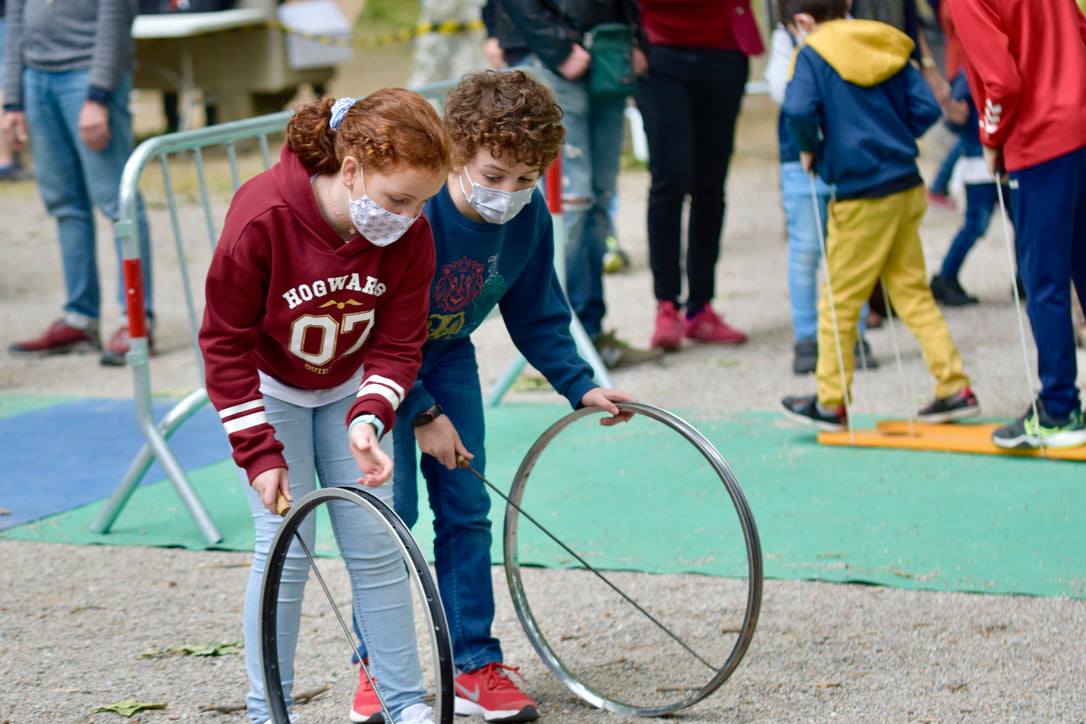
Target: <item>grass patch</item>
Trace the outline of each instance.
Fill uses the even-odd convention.
[[[363,9],[356,18],[354,22],[355,31],[366,35],[380,33],[412,27],[418,23],[420,8],[420,0],[367,0]]]

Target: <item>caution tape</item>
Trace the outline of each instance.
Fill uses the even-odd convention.
[[[439,23],[421,23],[413,27],[370,37],[355,36],[347,37],[334,35],[310,33],[290,27],[277,20],[272,20],[269,25],[285,33],[328,46],[349,47],[357,49],[373,49],[408,42],[418,37],[431,34],[448,35],[485,29],[484,23],[480,20],[464,21],[447,21]]]

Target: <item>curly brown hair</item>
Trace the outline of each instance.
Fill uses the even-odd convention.
[[[347,110],[337,130],[330,127],[331,111],[335,99],[326,97],[299,107],[287,126],[287,144],[311,173],[331,174],[338,171],[345,157],[352,154],[367,168],[378,170],[402,164],[412,167],[441,171],[448,168],[450,162],[447,138],[441,121],[432,105],[416,92],[386,87],[359,100]]]
[[[507,154],[514,159],[543,171],[560,152],[565,136],[565,130],[562,124],[563,113],[551,90],[522,70],[506,71],[487,70],[466,75],[449,95],[445,105],[445,126],[452,149],[452,160],[455,165],[462,166],[474,157],[478,149],[486,147],[497,159]]]

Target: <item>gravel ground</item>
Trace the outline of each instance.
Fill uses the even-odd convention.
[[[1086,602],[1075,600],[948,594],[796,581],[769,581],[755,642],[737,673],[716,695],[682,715],[684,721],[760,720],[1083,721],[1086,710]],[[0,689],[0,722],[109,721],[116,715],[90,715],[93,706],[131,697],[168,703],[166,711],[141,714],[141,720],[238,721],[241,717],[204,710],[241,705],[246,687],[240,657],[139,659],[145,649],[239,639],[246,555],[149,549],[83,548],[0,540],[0,673],[9,684]],[[765,99],[748,100],[730,184],[727,230],[718,277],[718,308],[752,338],[747,346],[732,349],[688,348],[659,364],[617,373],[615,382],[648,402],[702,413],[773,408],[781,394],[814,390],[813,380],[792,377],[783,226],[776,193],[775,120]],[[988,415],[1013,416],[1028,403],[1002,242],[995,225],[963,270],[963,284],[983,300],[979,306],[946,314]],[[682,666],[666,645],[648,638],[631,643],[599,623],[600,612],[577,573],[528,570],[541,620],[567,627],[558,638],[595,664],[601,686],[637,688],[641,681],[669,681]],[[37,332],[55,316],[59,300],[59,261],[52,223],[43,215],[33,184],[6,185],[0,199],[4,256],[0,285],[6,341]],[[196,376],[166,212],[148,185],[155,239],[159,353],[151,365],[155,392],[177,395],[191,388]],[[644,236],[645,172],[631,169],[622,178],[621,237],[634,262],[632,272],[607,279],[611,326],[636,343],[647,343],[653,312]],[[28,360],[0,355],[0,391],[42,394],[130,396],[132,380],[126,370],[102,369],[91,356]],[[882,328],[870,335],[883,369],[857,376],[857,412],[901,415],[931,394],[918,348],[901,329],[904,378],[894,368],[890,331]],[[550,722],[617,721],[578,703],[543,667],[523,636],[510,607],[501,570],[494,570],[499,609],[496,630],[505,643],[508,661],[521,667]],[[650,593],[654,605],[679,621],[699,621],[707,601],[727,600],[729,583],[690,576],[629,576],[630,586]],[[300,674],[300,691],[333,683],[333,689],[299,710],[307,721],[342,721],[352,674],[331,646]],[[494,380],[514,351],[499,324],[491,322],[477,334],[483,379]],[[922,228],[930,263],[940,260],[959,219],[933,210]],[[209,254],[199,214],[189,208],[182,222],[192,241],[187,258],[194,278],[201,279]],[[112,289],[116,264],[108,242],[99,252],[104,288]],[[709,627],[693,630],[711,648],[724,642]],[[549,393],[520,392],[516,399],[552,400]],[[119,320],[113,304],[107,306],[106,331]],[[221,215],[227,197],[214,202]]]

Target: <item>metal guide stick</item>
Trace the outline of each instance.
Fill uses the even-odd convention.
[[[1017,322],[1027,381],[1029,397],[1034,418],[1038,423],[1038,435],[1043,456],[1048,456],[1043,434],[1040,428],[1039,412],[1032,373],[1032,364],[1030,359],[1024,325],[1020,308],[1021,302],[1016,277],[1016,256],[1013,243],[1010,236],[1009,217],[1001,179],[997,176],[995,180],[1000,211],[1001,224],[1007,256],[1013,296],[1015,305],[1015,317]]]
[[[811,196],[817,231],[822,253],[822,260],[828,293],[829,306],[834,336],[838,366],[843,394],[843,400],[846,410],[847,424],[852,444],[855,445],[856,441],[851,409],[851,395],[848,387],[841,344],[828,258],[827,247],[814,173],[810,170],[809,177]]]
[[[332,593],[325,581],[325,576],[320,575],[320,571],[310,549],[303,540],[300,532],[294,530],[294,538],[302,548],[319,582],[325,593],[329,605],[336,616],[347,642],[358,659],[358,665],[362,667],[362,671],[366,676],[369,685],[377,696],[377,700],[381,705],[381,712],[384,716],[384,721],[392,722],[392,714],[384,703],[384,699],[377,687],[377,683],[370,673],[362,654],[362,650],[354,643],[354,638],[336,603],[336,599],[332,598]],[[281,516],[287,513],[280,513]]]
[[[715,672],[718,668],[710,663],[693,649],[676,634],[614,584],[578,554],[558,538],[528,513],[514,503],[499,489],[474,468],[466,458],[457,454],[457,466],[471,473],[485,485],[498,495],[548,537],[579,562],[587,570],[591,572],[681,646],[697,660]]]
[[[896,329],[892,307],[892,299],[887,285],[884,278],[880,276],[880,281],[884,295],[888,324],[895,356],[900,385],[907,397],[907,380],[904,372],[903,365]],[[916,437],[915,417],[910,400],[908,407],[909,436]]]

